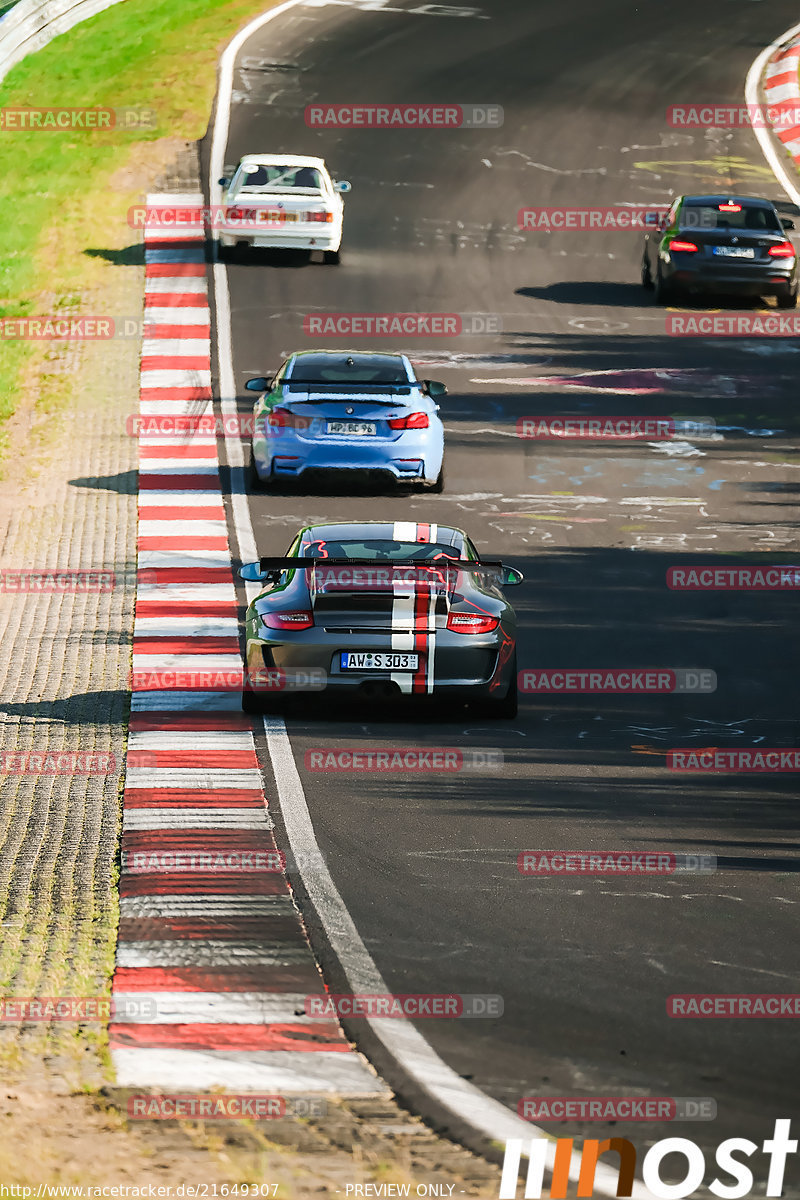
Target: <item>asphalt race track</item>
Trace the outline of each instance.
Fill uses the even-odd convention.
[[[670,129],[668,104],[742,101],[745,73],[761,48],[797,19],[789,0],[708,2],[485,0],[480,7],[346,2],[299,5],[251,36],[237,60],[227,164],[252,151],[322,154],[335,177],[349,179],[342,261],[337,268],[262,252],[227,268],[232,310],[233,361],[242,414],[253,407],[242,383],[313,343],[302,331],[306,314],[411,312],[492,314],[503,332],[453,338],[326,340],[325,345],[403,349],[426,377],[445,380],[447,486],[442,496],[279,492],[248,497],[260,554],[283,554],[299,525],[320,520],[425,520],[464,527],[482,550],[523,569],[527,583],[512,594],[520,618],[519,667],[696,667],[718,673],[713,695],[522,697],[517,721],[477,725],[467,716],[309,710],[286,721],[320,847],[364,942],[393,992],[498,993],[505,999],[502,1019],[417,1022],[434,1049],[452,1068],[511,1109],[528,1094],[712,1097],[719,1111],[715,1121],[613,1127],[641,1145],[675,1133],[710,1149],[731,1135],[761,1140],[797,1105],[797,1059],[790,1020],[674,1020],[666,1015],[671,993],[792,993],[799,975],[795,775],[683,775],[667,770],[664,752],[673,747],[797,746],[795,597],[789,592],[674,592],[665,585],[667,568],[696,563],[793,562],[800,490],[795,339],[669,338],[664,313],[638,285],[642,235],[632,231],[520,232],[520,207],[667,204],[682,190],[764,194],[792,213],[750,130]],[[723,436],[681,445],[523,441],[515,435],[518,417],[566,413],[713,417]],[[495,130],[312,130],[303,121],[306,104],[363,101],[501,104],[505,123]],[[679,878],[525,878],[515,864],[522,849],[662,850],[716,854],[717,873]],[[501,773],[391,775],[308,772],[303,755],[313,748],[455,746],[503,750]],[[609,1126],[569,1123],[550,1127],[556,1135],[607,1136]],[[566,386],[562,378],[594,374],[591,389]]]

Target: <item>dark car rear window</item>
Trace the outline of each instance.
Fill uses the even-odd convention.
[[[306,543],[301,547],[302,556],[319,558],[373,559],[377,561],[416,559],[422,560],[459,559],[459,551],[455,546],[438,543],[407,542],[384,539],[373,539],[361,541],[351,540],[337,541],[317,539]]]
[[[717,204],[696,204],[688,203],[683,205],[679,218],[679,228],[684,229],[712,230],[723,229],[781,232],[782,228],[774,210],[765,207],[741,204],[735,207]]]
[[[365,358],[343,355],[308,354],[296,359],[289,378],[291,382],[340,383],[406,384],[410,381],[401,359],[387,355],[371,355]]]

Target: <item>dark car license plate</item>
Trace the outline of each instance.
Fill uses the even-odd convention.
[[[365,671],[370,670],[395,671],[414,671],[418,670],[419,655],[411,653],[391,652],[340,652],[340,666],[342,671],[353,670]]]

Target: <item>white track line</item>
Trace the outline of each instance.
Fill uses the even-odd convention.
[[[790,175],[774,142],[771,130],[760,126],[753,126],[753,132],[770,167],[787,194],[794,203],[800,207],[800,191]],[[747,75],[745,85],[745,98],[748,105],[758,105],[762,77],[767,60],[787,41],[800,34],[800,22],[781,35],[761,52],[754,61]]]
[[[305,889],[354,993],[388,993],[388,988],[371,957],[321,857],[284,721],[278,718],[263,719],[281,809],[291,848],[302,864],[304,855],[312,854],[317,866],[308,875],[300,868]],[[546,1165],[552,1170],[556,1147],[552,1135],[526,1121],[466,1081],[437,1055],[421,1033],[406,1019],[367,1019],[372,1032],[409,1077],[479,1136],[497,1142],[522,1138],[524,1148],[531,1140],[548,1139]],[[289,0],[252,21],[228,44],[220,60],[219,83],[211,150],[209,194],[212,204],[220,201],[220,189],[216,181],[222,174],[229,129],[234,65],[240,49],[255,32],[304,1]],[[236,415],[236,393],[232,351],[230,296],[225,263],[214,263],[214,295],[221,406],[223,414]],[[233,521],[241,559],[250,562],[258,557],[251,517],[244,489],[243,470],[231,472],[241,482],[232,486]],[[613,1198],[617,1195],[618,1173],[605,1164],[598,1163],[594,1191]],[[231,468],[243,468],[243,443],[225,431],[226,451]],[[654,1200],[653,1194],[640,1183],[634,1183],[631,1200]],[[581,1154],[572,1153],[569,1177],[576,1181],[580,1176]],[[257,585],[252,585],[247,595],[257,594]]]

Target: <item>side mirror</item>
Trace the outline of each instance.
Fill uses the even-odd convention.
[[[218,180],[218,184],[223,187],[227,187],[231,180],[227,177],[222,177]]]
[[[352,187],[351,182],[344,180],[340,181],[333,181],[333,186],[335,192],[342,193],[346,193],[351,191]]]
[[[503,586],[516,586],[523,582],[524,576],[522,572],[512,567],[504,566],[503,571],[502,582]]]
[[[260,563],[256,561],[248,563],[242,565],[239,570],[239,576],[244,580],[250,582],[264,582],[267,576],[261,573],[260,568]]]
[[[785,218],[781,218],[781,225],[784,230],[795,230],[795,223],[791,219]]]
[[[244,386],[246,390],[261,392],[271,392],[274,382],[274,378],[264,377],[257,377],[247,380]]]
[[[421,380],[421,386],[423,393],[431,397],[443,396],[447,394],[447,388],[445,384],[439,381],[429,380]]]

